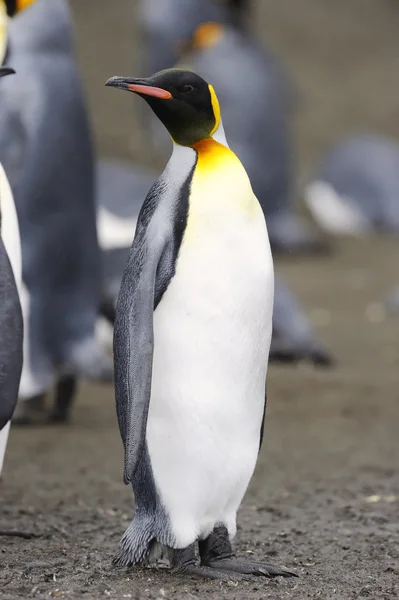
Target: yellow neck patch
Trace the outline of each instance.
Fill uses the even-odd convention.
[[[210,91],[212,107],[215,118],[215,124],[211,132],[211,136],[215,133],[219,126],[220,125],[221,115],[220,107],[219,102],[214,89],[212,85],[208,85]]]

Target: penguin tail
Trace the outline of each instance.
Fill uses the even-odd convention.
[[[152,515],[144,516],[140,516],[136,514],[133,520],[125,532],[120,542],[119,548],[113,560],[113,565],[124,567],[128,567],[138,565],[147,565],[162,557],[163,552],[163,548],[156,538],[154,528],[154,521]]]
[[[72,372],[88,380],[105,383],[113,383],[113,363],[112,358],[108,355],[104,346],[94,336],[85,340],[80,344],[74,347],[71,352],[68,363],[71,367]]]

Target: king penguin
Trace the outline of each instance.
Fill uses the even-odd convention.
[[[91,134],[84,95],[74,53],[73,26],[67,0],[6,0],[10,17],[7,27],[7,64],[14,66],[19,76],[5,79],[0,91],[0,157],[10,181],[16,204],[21,232],[23,265],[23,283],[21,299],[25,327],[23,368],[15,420],[25,423],[40,420],[67,420],[78,377],[112,381],[112,363],[95,338],[97,317],[101,298],[101,255],[96,232],[95,169]],[[43,397],[56,384],[56,401],[54,410],[48,416]]]
[[[17,214],[10,186],[2,166],[0,164],[0,475],[2,471],[6,449],[11,419],[16,405],[22,368],[23,348],[23,321],[19,295],[22,281],[22,262],[20,238]],[[3,40],[5,11],[2,13],[0,5],[0,54],[6,49]],[[5,67],[0,67],[0,77],[15,73],[12,69]]]
[[[271,576],[292,574],[262,562],[235,558],[230,543],[236,532],[236,514],[254,470],[261,441],[265,408],[267,364],[272,330],[274,276],[271,252],[264,216],[241,162],[227,146],[216,93],[201,77],[187,70],[169,69],[143,79],[112,77],[106,85],[134,92],[144,98],[173,138],[173,153],[163,173],[150,190],[141,209],[117,303],[114,342],[114,358],[117,416],[125,450],[124,481],[132,484],[137,507],[134,518],[124,535],[115,562],[123,566],[150,562],[161,552],[167,554],[173,570],[222,579],[229,573]],[[194,551],[197,541],[201,560],[199,564]]]

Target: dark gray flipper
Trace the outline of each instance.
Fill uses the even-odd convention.
[[[124,273],[117,303],[114,333],[114,348],[115,382],[118,421],[125,450],[124,482],[131,482],[144,447],[151,388],[153,350],[153,312],[164,294],[175,271],[175,264],[187,222],[189,189],[196,160],[193,165],[187,174],[176,197],[168,189],[163,175],[152,187],[141,209],[138,219],[135,236]]]
[[[211,567],[223,572],[270,577],[282,576],[285,577],[297,576],[296,574],[287,570],[265,563],[258,561],[252,561],[235,557],[232,549],[227,530],[223,525],[215,528],[213,532],[203,541],[199,541],[199,548],[201,559],[201,565]]]
[[[153,349],[153,317],[156,273],[166,240],[162,239],[152,241],[147,234],[148,212],[144,206],[136,231],[135,237],[123,277],[117,304],[115,322],[114,339],[115,390],[118,421],[125,450],[124,481],[128,484],[132,479],[144,447],[151,388]]]
[[[0,430],[10,421],[14,411],[18,394],[18,389],[22,368],[22,351],[23,329],[22,315],[18,293],[11,265],[1,237],[0,238],[0,368]]]
[[[181,168],[181,163],[177,161],[178,171],[174,171],[173,156],[164,173],[151,189],[144,202],[139,215],[134,239],[123,276],[117,303],[114,334],[115,388],[117,415],[125,452],[124,479],[126,483],[131,480],[136,502],[136,511],[133,521],[123,536],[114,563],[121,565],[134,565],[149,562],[161,547],[173,547],[174,539],[169,526],[169,521],[157,493],[145,440],[151,388],[153,349],[153,312],[164,294],[175,271],[176,261],[187,222],[189,190],[196,159],[194,152],[190,169],[185,175]],[[173,187],[168,185],[169,177],[174,183]]]

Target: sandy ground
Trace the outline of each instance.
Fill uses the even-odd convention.
[[[0,598],[167,598],[179,600],[211,598],[248,599],[390,599],[399,596],[399,456],[398,433],[399,411],[399,319],[386,316],[378,301],[398,278],[397,241],[376,239],[361,242],[341,242],[331,258],[291,259],[277,265],[305,304],[323,339],[338,359],[336,369],[319,372],[307,367],[270,369],[268,410],[265,437],[256,472],[241,509],[236,545],[240,553],[268,559],[298,572],[299,579],[230,583],[210,583],[173,576],[164,569],[127,570],[111,568],[112,556],[132,514],[132,492],[122,484],[122,448],[117,428],[112,389],[82,386],[70,427],[13,429],[4,476],[1,482],[0,529],[13,527],[34,532],[40,537],[30,539],[2,538],[0,556]],[[396,2],[385,0],[338,0],[334,3],[296,0],[294,13],[291,0],[256,2],[261,34],[267,35],[297,77],[302,98],[297,130],[302,174],[324,147],[349,128],[365,127],[399,135],[396,113],[399,82]],[[128,50],[138,34],[121,16],[128,3],[123,0],[74,0],[79,20],[79,54],[87,85],[100,150],[107,155],[134,156],[129,128],[134,119],[133,110],[122,94],[105,93],[100,85],[111,74],[130,72]],[[110,3],[120,12],[109,12]]]

